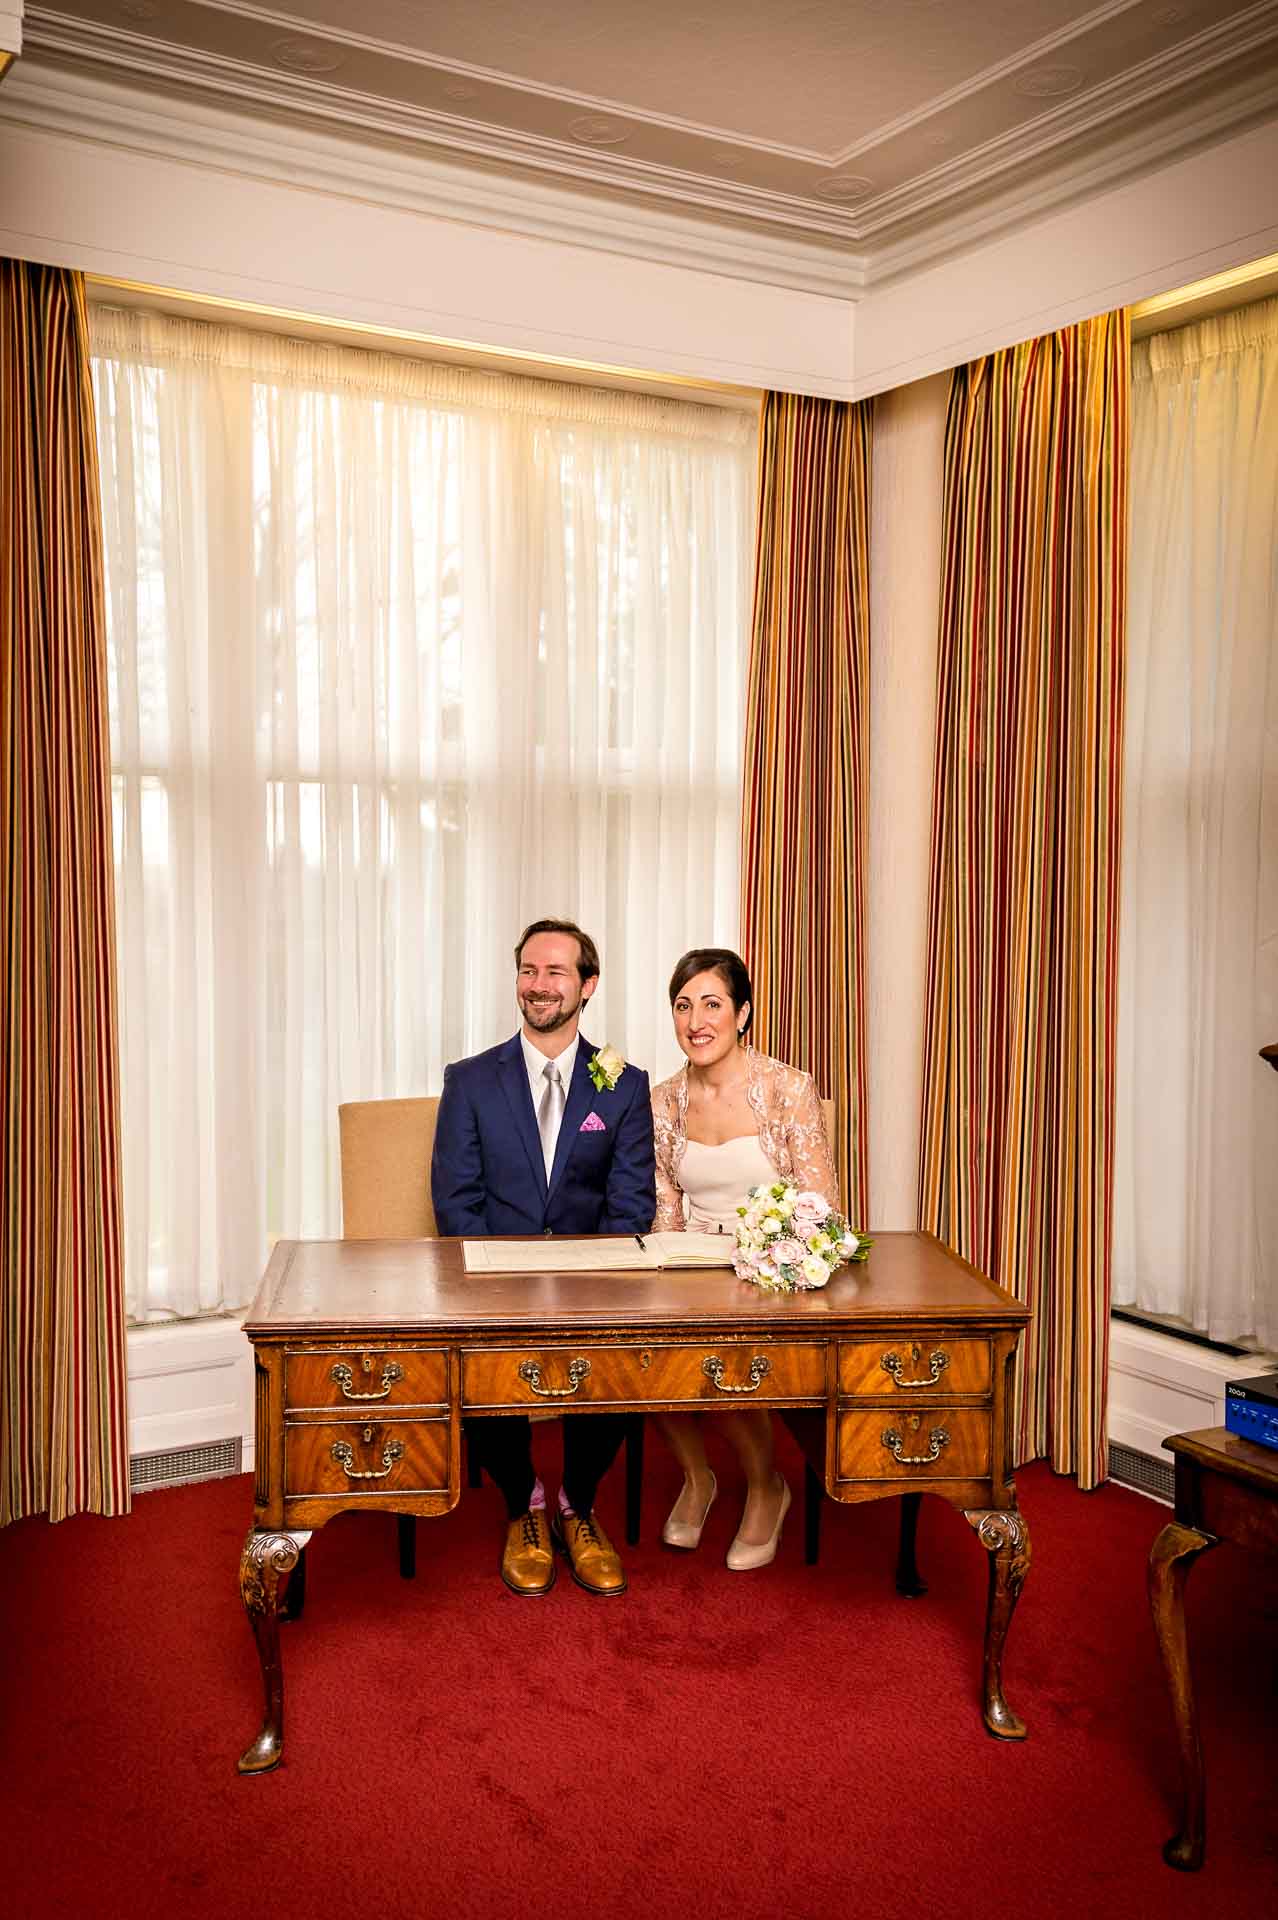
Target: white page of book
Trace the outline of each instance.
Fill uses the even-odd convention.
[[[725,1234],[672,1232],[644,1235],[642,1247],[635,1236],[576,1240],[555,1235],[528,1241],[463,1240],[464,1265],[468,1272],[589,1272],[678,1267],[731,1268],[735,1237]]]

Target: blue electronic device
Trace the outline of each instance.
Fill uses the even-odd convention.
[[[1278,1450],[1278,1373],[1226,1383],[1225,1424],[1227,1429],[1250,1441]]]

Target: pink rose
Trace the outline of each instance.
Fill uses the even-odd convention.
[[[775,1242],[770,1250],[770,1257],[779,1265],[798,1265],[802,1263],[807,1250],[800,1240],[792,1237],[785,1237]]]

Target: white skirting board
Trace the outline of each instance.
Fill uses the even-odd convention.
[[[252,1350],[236,1317],[222,1317],[128,1330],[129,1455],[136,1456],[200,1446],[237,1437],[243,1442],[242,1465],[245,1472],[254,1470],[254,1454]]]
[[[1111,1323],[1108,1429],[1110,1441],[1152,1458],[1171,1462],[1162,1442],[1171,1434],[1224,1425],[1225,1383],[1272,1370],[1278,1362],[1268,1355],[1228,1355],[1153,1329],[1114,1319]]]

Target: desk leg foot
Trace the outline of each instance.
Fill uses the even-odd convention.
[[[281,1579],[286,1582],[311,1534],[307,1532],[296,1534],[251,1529],[247,1536],[240,1560],[240,1590],[259,1654],[264,1690],[264,1719],[258,1736],[238,1760],[238,1771],[243,1774],[264,1772],[278,1765],[282,1755],[283,1723],[283,1682],[279,1648],[279,1607]]]
[[[1030,1564],[1031,1554],[1028,1526],[1016,1509],[965,1511],[965,1517],[975,1529],[980,1542],[990,1555],[990,1576],[984,1650],[984,1722],[989,1732],[999,1739],[1018,1740],[1026,1738],[1026,1724],[1009,1709],[1002,1690],[1002,1659],[1011,1619]]]
[[[1196,1871],[1202,1866],[1205,1846],[1205,1787],[1197,1715],[1189,1663],[1184,1608],[1184,1590],[1188,1574],[1200,1553],[1217,1543],[1212,1537],[1174,1520],[1164,1527],[1152,1545],[1147,1572],[1147,1584],[1153,1621],[1170,1694],[1178,1744],[1183,1792],[1183,1809],[1180,1830],[1165,1843],[1162,1856],[1168,1865],[1182,1871]]]
[[[895,1577],[896,1591],[904,1597],[920,1597],[927,1593],[927,1586],[920,1576],[916,1556],[916,1541],[918,1520],[922,1497],[920,1493],[906,1493],[900,1499],[900,1525],[898,1558]]]

